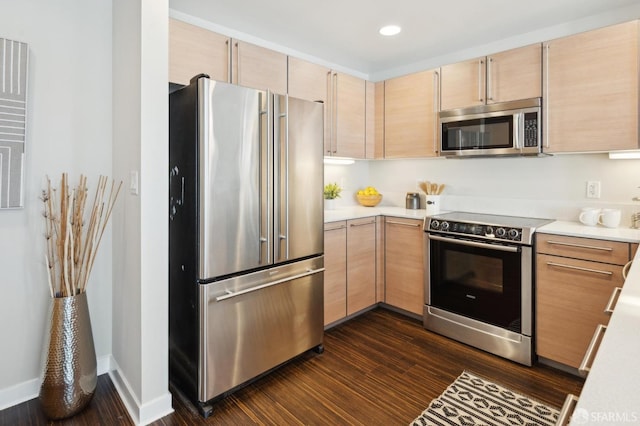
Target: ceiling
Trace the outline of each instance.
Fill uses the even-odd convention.
[[[542,30],[572,23],[587,25],[590,17],[614,15],[629,20],[637,18],[640,0],[535,0],[529,1],[505,0],[446,0],[437,2],[429,0],[168,0],[174,16],[188,15],[221,28],[236,31],[230,36],[247,35],[253,39],[266,41],[289,54],[300,53],[328,64],[335,64],[367,76],[387,76],[430,58],[445,58],[453,53],[528,34],[532,37]],[[402,25],[403,31],[395,37],[384,37],[378,34],[378,28],[388,24]]]

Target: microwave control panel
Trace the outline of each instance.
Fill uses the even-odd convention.
[[[538,146],[538,112],[529,112],[524,114],[524,147],[534,147]]]

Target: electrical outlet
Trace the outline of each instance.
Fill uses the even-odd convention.
[[[601,182],[599,181],[587,181],[586,192],[586,197],[589,198],[596,198],[596,199],[600,198],[601,194]]]

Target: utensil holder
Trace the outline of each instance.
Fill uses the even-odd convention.
[[[425,202],[426,214],[427,216],[434,215],[440,212],[441,195],[433,195],[427,194],[425,198]]]
[[[91,326],[86,293],[81,293],[76,296],[53,298],[50,311],[49,327],[45,344],[44,372],[39,397],[43,410],[49,419],[62,419],[75,415],[87,406],[93,396],[96,388],[97,378],[96,356]]]

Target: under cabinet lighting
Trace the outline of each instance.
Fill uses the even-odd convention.
[[[399,34],[401,31],[401,27],[396,25],[386,25],[388,26],[384,26],[379,29],[379,33],[384,36],[393,36]]]
[[[627,151],[609,152],[609,158],[612,159],[640,159],[640,150],[638,151]]]
[[[335,165],[349,165],[354,164],[355,160],[351,158],[341,157],[324,157],[324,164]]]

